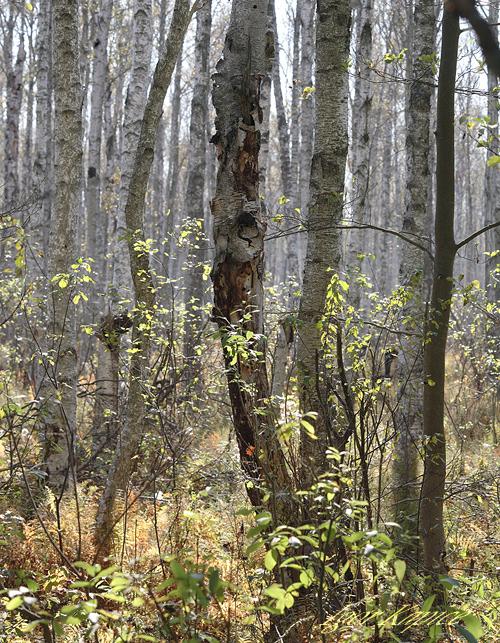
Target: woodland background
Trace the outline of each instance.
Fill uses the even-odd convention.
[[[4,0],[0,6],[0,445],[0,641],[288,641],[494,641],[498,635],[498,394],[500,197],[498,1],[366,0],[181,0]]]

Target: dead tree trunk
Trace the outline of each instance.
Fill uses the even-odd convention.
[[[272,32],[267,31],[267,0],[233,0],[231,16],[223,52],[214,77],[213,102],[216,112],[216,133],[214,137],[219,164],[216,191],[212,204],[216,253],[212,273],[214,289],[214,318],[220,329],[234,422],[242,466],[248,478],[247,492],[254,507],[262,504],[262,484],[272,490],[279,506],[288,503],[286,495],[290,488],[289,477],[277,435],[266,369],[265,343],[263,339],[263,245],[266,223],[259,196],[259,164],[260,132],[263,120],[261,101],[262,81],[270,73],[273,50]],[[242,337],[244,348],[239,351],[234,340]]]

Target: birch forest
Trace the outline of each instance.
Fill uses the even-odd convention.
[[[500,446],[498,437],[500,349],[500,0],[0,0],[0,643],[160,642],[173,643],[500,642]]]

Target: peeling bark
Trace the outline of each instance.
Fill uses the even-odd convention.
[[[261,129],[264,117],[261,102],[262,83],[270,71],[273,52],[273,34],[267,30],[267,0],[259,0],[249,3],[244,0],[233,0],[231,16],[222,56],[214,73],[213,102],[216,112],[216,133],[213,139],[219,163],[216,192],[211,205],[214,224],[215,256],[212,273],[214,289],[214,304],[213,317],[220,327],[234,422],[242,466],[248,478],[247,491],[253,506],[262,504],[262,484],[273,490],[277,505],[289,504],[287,497],[290,487],[289,477],[277,435],[266,369],[265,346],[263,335],[263,269],[266,222],[259,195],[259,157]],[[230,338],[235,332],[245,335],[249,356],[236,355],[236,360],[229,349]]]

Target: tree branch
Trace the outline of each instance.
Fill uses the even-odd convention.
[[[359,224],[353,223],[346,225],[347,224],[338,225],[314,226],[314,231],[328,230],[334,228],[341,230],[360,229],[371,229],[395,236],[425,252],[434,261],[434,257],[431,251],[425,246],[418,242],[395,230],[369,224]],[[295,226],[295,229],[291,229],[271,235],[266,236],[266,241],[312,230],[310,226],[306,226],[302,229],[298,229],[302,226]]]
[[[467,20],[476,34],[487,65],[492,72],[500,79],[500,51],[499,44],[489,23],[482,17],[477,8],[475,0],[448,0],[446,4],[457,12],[459,16]]]
[[[497,221],[486,226],[476,231],[458,243],[457,242],[456,249],[457,251],[466,245],[471,241],[482,234],[490,230],[500,226],[500,221]]]

